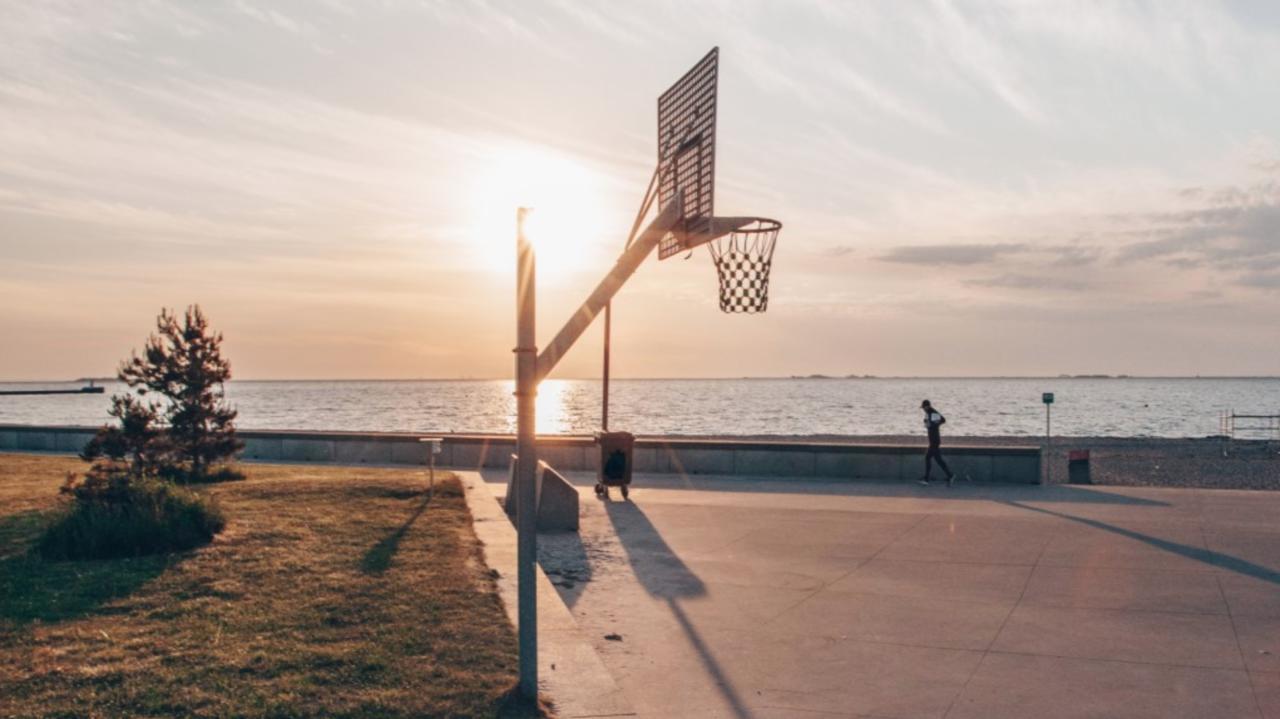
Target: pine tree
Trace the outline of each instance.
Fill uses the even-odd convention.
[[[181,474],[194,481],[203,480],[212,465],[231,457],[244,446],[235,435],[234,421],[238,412],[226,403],[224,385],[231,377],[230,364],[221,354],[222,334],[210,332],[207,321],[198,305],[188,306],[181,324],[175,312],[163,309],[157,319],[157,334],[150,335],[141,357],[135,352],[120,368],[118,378],[143,395],[152,392],[163,396],[169,403],[162,409],[166,438]]]
[[[139,555],[188,549],[204,544],[225,527],[225,517],[213,499],[177,486],[174,482],[239,479],[244,477],[230,467],[210,469],[243,447],[235,435],[233,423],[237,413],[225,401],[224,384],[230,377],[230,365],[220,354],[221,334],[211,333],[198,305],[189,306],[181,323],[175,313],[163,309],[157,319],[157,333],[150,336],[140,357],[136,352],[121,364],[117,377],[134,391],[112,397],[111,416],[118,420],[118,426],[103,426],[82,450],[81,457],[92,465],[84,475],[68,474],[60,493],[72,498],[72,509],[49,527],[37,545],[42,555],[51,559],[91,559]]]
[[[110,415],[119,421],[119,426],[103,426],[79,453],[83,460],[94,463],[94,469],[100,473],[142,478],[158,476],[167,463],[172,448],[159,421],[159,406],[126,394],[113,396]]]

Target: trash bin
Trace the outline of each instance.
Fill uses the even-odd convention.
[[[1090,467],[1090,454],[1089,450],[1073,450],[1068,453],[1068,482],[1071,484],[1091,484]]]
[[[628,432],[610,432],[600,431],[595,433],[595,439],[601,450],[597,484],[594,489],[598,495],[607,495],[608,487],[619,486],[624,498],[628,496],[628,487],[631,482],[635,436]]]

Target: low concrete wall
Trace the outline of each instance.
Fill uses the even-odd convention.
[[[636,472],[770,476],[884,480],[912,480],[922,475],[924,447],[806,442],[637,438],[633,465]],[[388,464],[425,465],[429,446],[417,441],[423,436],[444,437],[442,453],[436,457],[437,466],[460,469],[507,468],[516,443],[513,436],[410,433],[316,432],[258,430],[238,432],[245,443],[244,460],[354,464]],[[944,447],[946,460],[955,472],[979,482],[1040,483],[1041,468],[1039,447]],[[78,452],[94,433],[94,428],[0,425],[0,450]],[[600,456],[591,437],[556,437],[538,439],[539,458],[560,471],[596,471]]]

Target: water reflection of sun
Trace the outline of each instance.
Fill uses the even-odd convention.
[[[573,425],[568,407],[567,396],[571,381],[549,379],[543,381],[538,387],[536,400],[537,426],[536,433],[541,434],[566,434],[572,431]],[[517,430],[515,398],[512,394],[511,409],[508,419],[508,431],[513,433]],[[509,391],[514,392],[514,381],[507,381]]]
[[[536,402],[537,420],[536,425],[538,434],[566,434],[570,429],[566,407],[565,396],[568,382],[562,380],[545,380],[539,385]]]

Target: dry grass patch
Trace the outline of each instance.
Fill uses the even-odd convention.
[[[105,561],[45,562],[28,551],[57,507],[57,488],[66,472],[84,467],[73,458],[0,454],[0,716],[419,717],[536,716],[536,709],[512,706],[507,697],[517,678],[515,638],[481,557],[459,482],[451,476],[438,483],[434,498],[428,502],[421,471],[284,465],[249,467],[247,481],[208,487],[227,513],[228,528],[205,548],[176,555]]]

